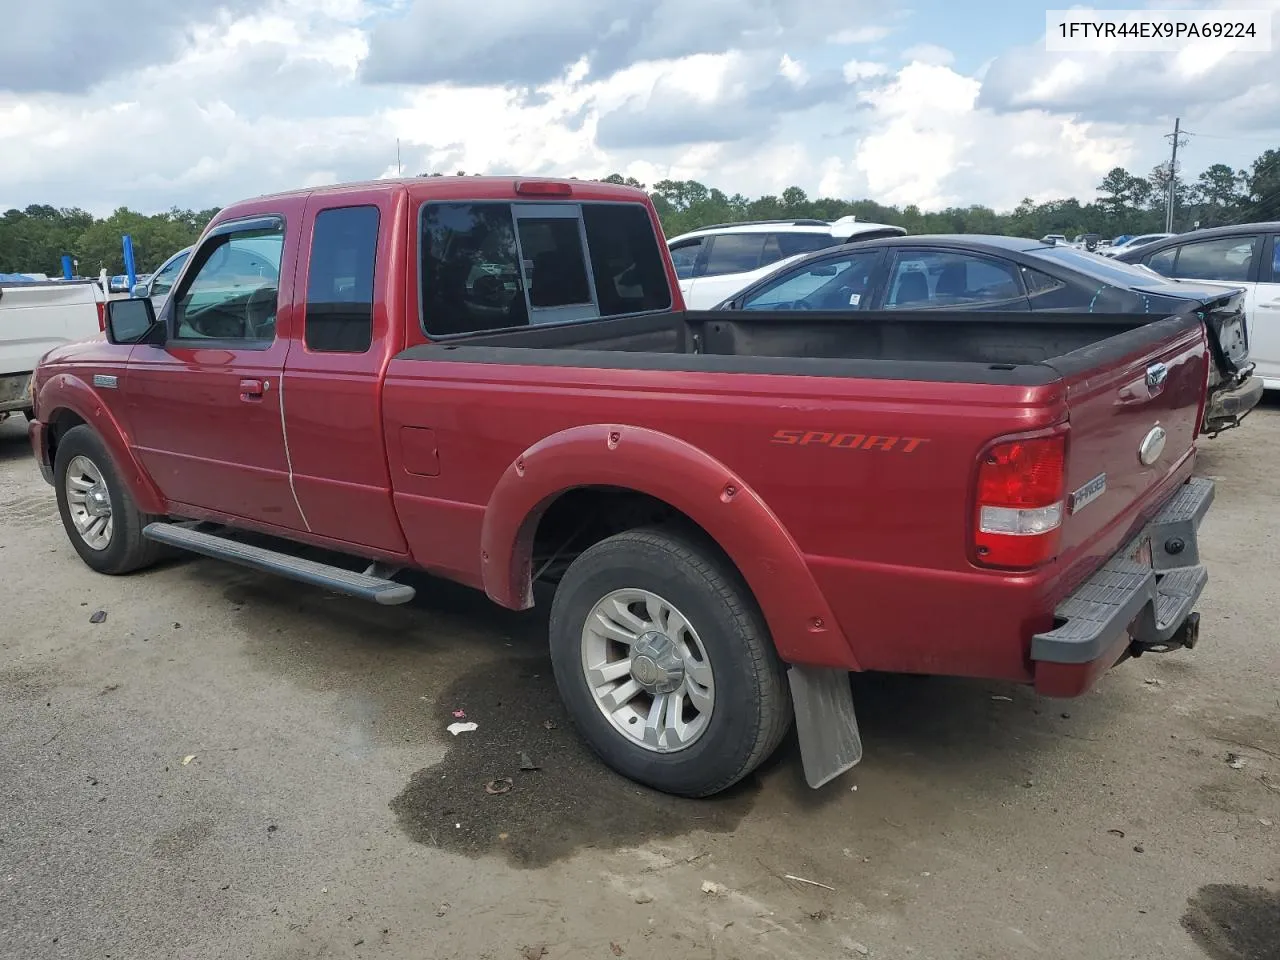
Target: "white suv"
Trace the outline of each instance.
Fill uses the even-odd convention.
[[[862,241],[905,235],[907,231],[902,227],[858,221],[851,215],[833,222],[811,219],[752,221],[708,226],[670,239],[668,243],[686,307],[695,310],[710,309],[777,269],[786,261],[825,248],[853,240]]]

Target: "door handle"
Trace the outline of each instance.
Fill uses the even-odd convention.
[[[1150,391],[1154,392],[1162,389],[1167,378],[1168,374],[1168,367],[1163,363],[1158,362],[1148,367],[1146,371],[1145,380],[1147,386]]]
[[[242,401],[249,401],[261,399],[266,389],[266,382],[254,379],[240,379],[240,394]]]
[[[1272,301],[1258,304],[1259,308],[1264,309],[1271,309],[1273,310],[1280,309],[1280,300],[1274,300]]]

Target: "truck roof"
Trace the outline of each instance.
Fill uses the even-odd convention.
[[[229,205],[219,212],[217,220],[233,219],[241,213],[261,213],[263,201],[302,198],[313,196],[337,196],[375,191],[393,192],[406,189],[413,200],[508,200],[571,199],[597,201],[649,202],[648,196],[642,189],[599,181],[559,178],[496,176],[418,176],[343,183],[326,186],[305,188],[248,198]],[[516,189],[520,183],[539,191],[569,188],[567,194],[530,193],[522,194]]]

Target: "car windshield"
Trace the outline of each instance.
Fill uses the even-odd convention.
[[[1136,285],[1149,286],[1156,283],[1169,281],[1139,266],[1124,263],[1067,247],[1054,246],[1026,251],[1030,256],[1077,270],[1114,286],[1131,287]]]

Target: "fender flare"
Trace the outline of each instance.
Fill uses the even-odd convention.
[[[634,426],[591,424],[566,429],[534,444],[510,464],[498,482],[486,506],[481,535],[481,563],[484,591],[494,602],[511,609],[527,609],[533,605],[531,573],[533,543],[538,523],[551,503],[562,494],[580,487],[611,487],[647,494],[684,513],[704,530],[729,557],[748,584],[768,624],[777,650],[783,661],[858,670],[854,653],[793,538],[759,495],[725,465],[693,445],[664,433]]]
[[[123,427],[97,394],[85,381],[70,373],[57,373],[45,382],[40,391],[37,406],[42,421],[51,425],[60,409],[71,411],[96,431],[118,466],[139,510],[144,513],[163,514],[167,511],[166,501],[134,453]]]

